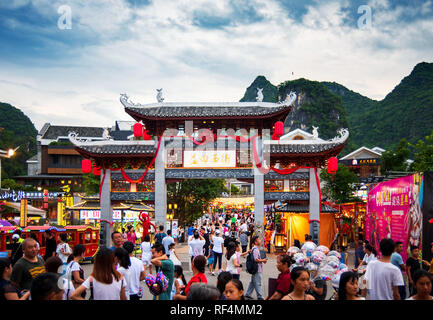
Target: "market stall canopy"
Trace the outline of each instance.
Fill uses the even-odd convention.
[[[217,198],[212,201],[212,204],[215,205],[221,204],[224,205],[230,205],[234,206],[245,205],[253,205],[254,203],[254,197],[240,197],[238,198]]]
[[[6,227],[13,226],[9,221],[5,220],[0,220],[0,228],[1,226]]]
[[[45,218],[46,214],[46,211],[36,208],[30,205],[27,205],[27,215],[32,215],[39,216]],[[4,205],[20,211],[20,208],[21,204],[19,203],[4,201],[3,204]]]

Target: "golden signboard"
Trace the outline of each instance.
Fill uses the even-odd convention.
[[[200,150],[196,151],[186,150],[184,152],[184,167],[187,168],[232,168],[236,167],[236,150],[231,150],[226,151],[224,150]]]
[[[20,227],[26,227],[27,225],[27,213],[28,209],[27,204],[27,199],[22,199],[20,202]]]

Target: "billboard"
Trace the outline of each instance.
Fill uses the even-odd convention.
[[[421,176],[417,174],[412,175],[387,181],[379,184],[369,192],[367,213],[366,218],[366,238],[378,251],[380,240],[384,238],[391,238],[395,241],[402,241],[404,250],[402,256],[405,262],[408,256],[407,248],[412,245],[420,247],[421,241],[422,216],[420,208],[420,190]]]

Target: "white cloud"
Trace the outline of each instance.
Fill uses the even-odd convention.
[[[199,28],[193,24],[194,13],[198,11],[221,16],[233,14],[227,1],[178,1],[156,0],[144,7],[132,8],[124,1],[112,0],[109,5],[82,0],[70,1],[73,12],[73,28],[98,33],[103,41],[90,46],[76,46],[71,62],[64,60],[42,66],[19,66],[0,62],[0,79],[0,83],[1,99],[23,109],[41,129],[44,122],[63,124],[111,126],[116,119],[130,120],[119,102],[119,94],[127,92],[134,102],[147,103],[156,101],[156,88],[163,87],[166,101],[238,101],[257,75],[265,75],[274,85],[289,79],[301,77],[321,81],[335,81],[372,98],[382,99],[419,61],[433,61],[432,40],[433,21],[417,20],[411,23],[400,21],[401,8],[390,10],[388,1],[369,1],[373,9],[373,30],[362,30],[342,24],[346,18],[348,1],[321,1],[309,8],[301,23],[288,18],[286,13],[276,1],[258,0],[255,8],[264,19],[251,24],[234,24],[218,30]],[[57,17],[56,7],[63,1],[33,0],[43,15]]]

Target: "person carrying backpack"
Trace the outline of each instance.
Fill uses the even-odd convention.
[[[160,243],[158,244],[162,244],[162,242],[163,238],[167,236],[164,232],[164,226],[160,225],[159,228],[159,233],[155,235],[155,244]]]
[[[263,300],[262,289],[262,264],[267,262],[267,258],[261,260],[260,248],[261,240],[258,236],[254,236],[251,241],[254,246],[251,250],[247,257],[246,266],[247,272],[251,274],[251,278],[246,295],[246,299],[253,299],[251,295],[255,289],[256,292],[258,300]]]

